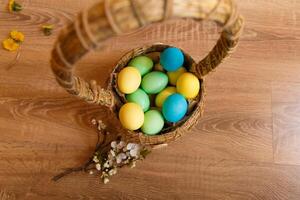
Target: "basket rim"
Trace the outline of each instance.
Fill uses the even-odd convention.
[[[185,117],[173,127],[168,130],[165,129],[166,132],[163,132],[156,135],[146,135],[139,129],[135,131],[128,130],[124,128],[125,132],[129,136],[134,137],[138,136],[141,142],[145,143],[154,144],[149,140],[155,140],[159,141],[154,143],[157,144],[165,143],[165,141],[170,141],[165,138],[172,138],[176,139],[181,135],[180,131],[184,125],[185,125],[190,121],[192,121],[193,117],[200,117],[195,116],[197,112],[201,113],[200,116],[201,116],[203,110],[204,96],[204,88],[205,90],[204,78],[199,76],[193,72],[193,65],[196,65],[196,63],[192,56],[182,49],[178,48],[184,53],[185,58],[188,58],[190,66],[189,65],[190,70],[189,71],[198,77],[200,82],[200,90],[198,95],[196,98],[199,100],[194,101],[193,110],[189,114],[189,115]],[[122,69],[127,66],[128,62],[133,58],[140,55],[144,55],[150,53],[157,52],[157,50],[151,51],[156,48],[160,49],[164,49],[170,47],[177,47],[172,45],[160,43],[154,43],[152,44],[145,45],[130,50],[123,54],[114,66],[114,68],[112,69],[108,84],[108,90],[112,91],[115,101],[115,105],[112,111],[116,116],[118,112],[118,108],[126,102],[126,100],[123,96],[125,94],[120,93],[116,87],[116,82],[118,71]],[[194,124],[192,124],[184,130],[189,129]]]

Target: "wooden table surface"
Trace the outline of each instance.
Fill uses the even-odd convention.
[[[0,41],[6,38],[10,30],[16,29],[25,33],[26,37],[19,62],[7,71],[6,67],[16,54],[0,49],[0,199],[137,199],[279,199],[300,200],[300,194],[300,0],[238,0],[241,13],[245,16],[246,22],[245,30],[239,46],[234,55],[206,78],[207,88],[205,115],[189,134],[165,148],[153,152],[145,161],[138,163],[135,169],[121,169],[108,185],[101,184],[99,176],[79,173],[68,176],[58,182],[51,181],[51,177],[65,168],[82,164],[92,153],[96,139],[96,133],[90,122],[92,117],[104,117],[108,114],[102,107],[92,106],[71,96],[58,86],[50,69],[49,60],[53,43],[61,27],[72,19],[81,9],[91,6],[95,0],[18,0],[25,8],[18,14],[11,14],[6,11],[7,0],[0,0]],[[202,58],[214,44],[218,36],[217,28],[211,23],[198,24],[192,21],[179,20],[151,26],[132,34],[112,39],[107,42],[106,48],[89,55],[82,60],[77,73],[88,79],[95,79],[103,84],[108,76],[112,68],[121,55],[132,48],[155,42],[161,42],[178,46],[186,50],[197,59]],[[54,34],[49,37],[44,36],[40,29],[41,25],[48,24],[55,24]]]

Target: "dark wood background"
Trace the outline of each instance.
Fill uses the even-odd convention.
[[[206,78],[207,92],[205,115],[189,134],[165,148],[154,152],[144,161],[137,164],[136,169],[123,169],[106,185],[101,184],[99,176],[80,173],[69,176],[56,183],[49,179],[63,168],[80,165],[90,156],[96,141],[96,133],[90,122],[91,117],[106,117],[107,113],[102,107],[92,106],[71,96],[58,86],[49,67],[50,52],[58,32],[65,23],[73,19],[78,11],[92,5],[95,0],[18,0],[25,8],[20,14],[11,14],[6,11],[7,0],[0,0],[0,40],[5,39],[11,29],[18,29],[26,34],[19,63],[6,71],[6,67],[16,54],[0,49],[0,199],[137,199],[279,199],[300,200],[300,10],[300,0],[238,0],[241,12],[246,18],[246,27],[238,49],[217,71]],[[106,48],[89,55],[81,61],[78,72],[82,76],[95,79],[103,84],[117,60],[128,50],[148,43],[161,42],[178,46],[189,52],[196,59],[202,58],[214,44],[218,36],[218,31],[212,23],[198,24],[192,21],[179,20],[151,26],[130,35],[112,39],[107,42]],[[56,25],[53,36],[47,37],[42,34],[40,27],[48,23]]]

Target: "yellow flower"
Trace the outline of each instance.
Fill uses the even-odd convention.
[[[20,45],[13,40],[12,38],[9,38],[7,39],[2,42],[3,46],[3,48],[9,51],[16,51],[19,47]]]
[[[13,8],[14,0],[9,0],[8,7],[10,12],[13,12]]]
[[[22,10],[22,6],[19,4],[14,1],[16,0],[9,0],[8,7],[8,8],[10,12],[15,12],[13,11],[18,12]]]
[[[13,31],[10,32],[10,37],[17,42],[23,42],[25,37],[24,38],[24,34],[21,32],[13,30]]]

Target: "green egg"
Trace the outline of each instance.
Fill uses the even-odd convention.
[[[164,119],[160,111],[156,110],[150,110],[146,112],[144,116],[144,122],[141,128],[142,132],[145,134],[150,135],[154,135],[160,132],[164,126]]]
[[[129,64],[127,65],[134,67],[138,69],[141,75],[142,76],[149,72],[150,72],[153,67],[153,62],[149,57],[145,56],[138,56],[134,58],[129,62]]]
[[[138,89],[133,93],[126,95],[126,98],[128,102],[132,102],[140,105],[142,108],[144,112],[148,110],[150,106],[150,101],[149,97],[143,90],[139,88],[140,89]]]
[[[165,73],[157,71],[153,71],[145,75],[142,79],[142,81],[141,86],[144,91],[149,94],[156,94],[163,90],[167,85],[168,83],[168,77]]]

